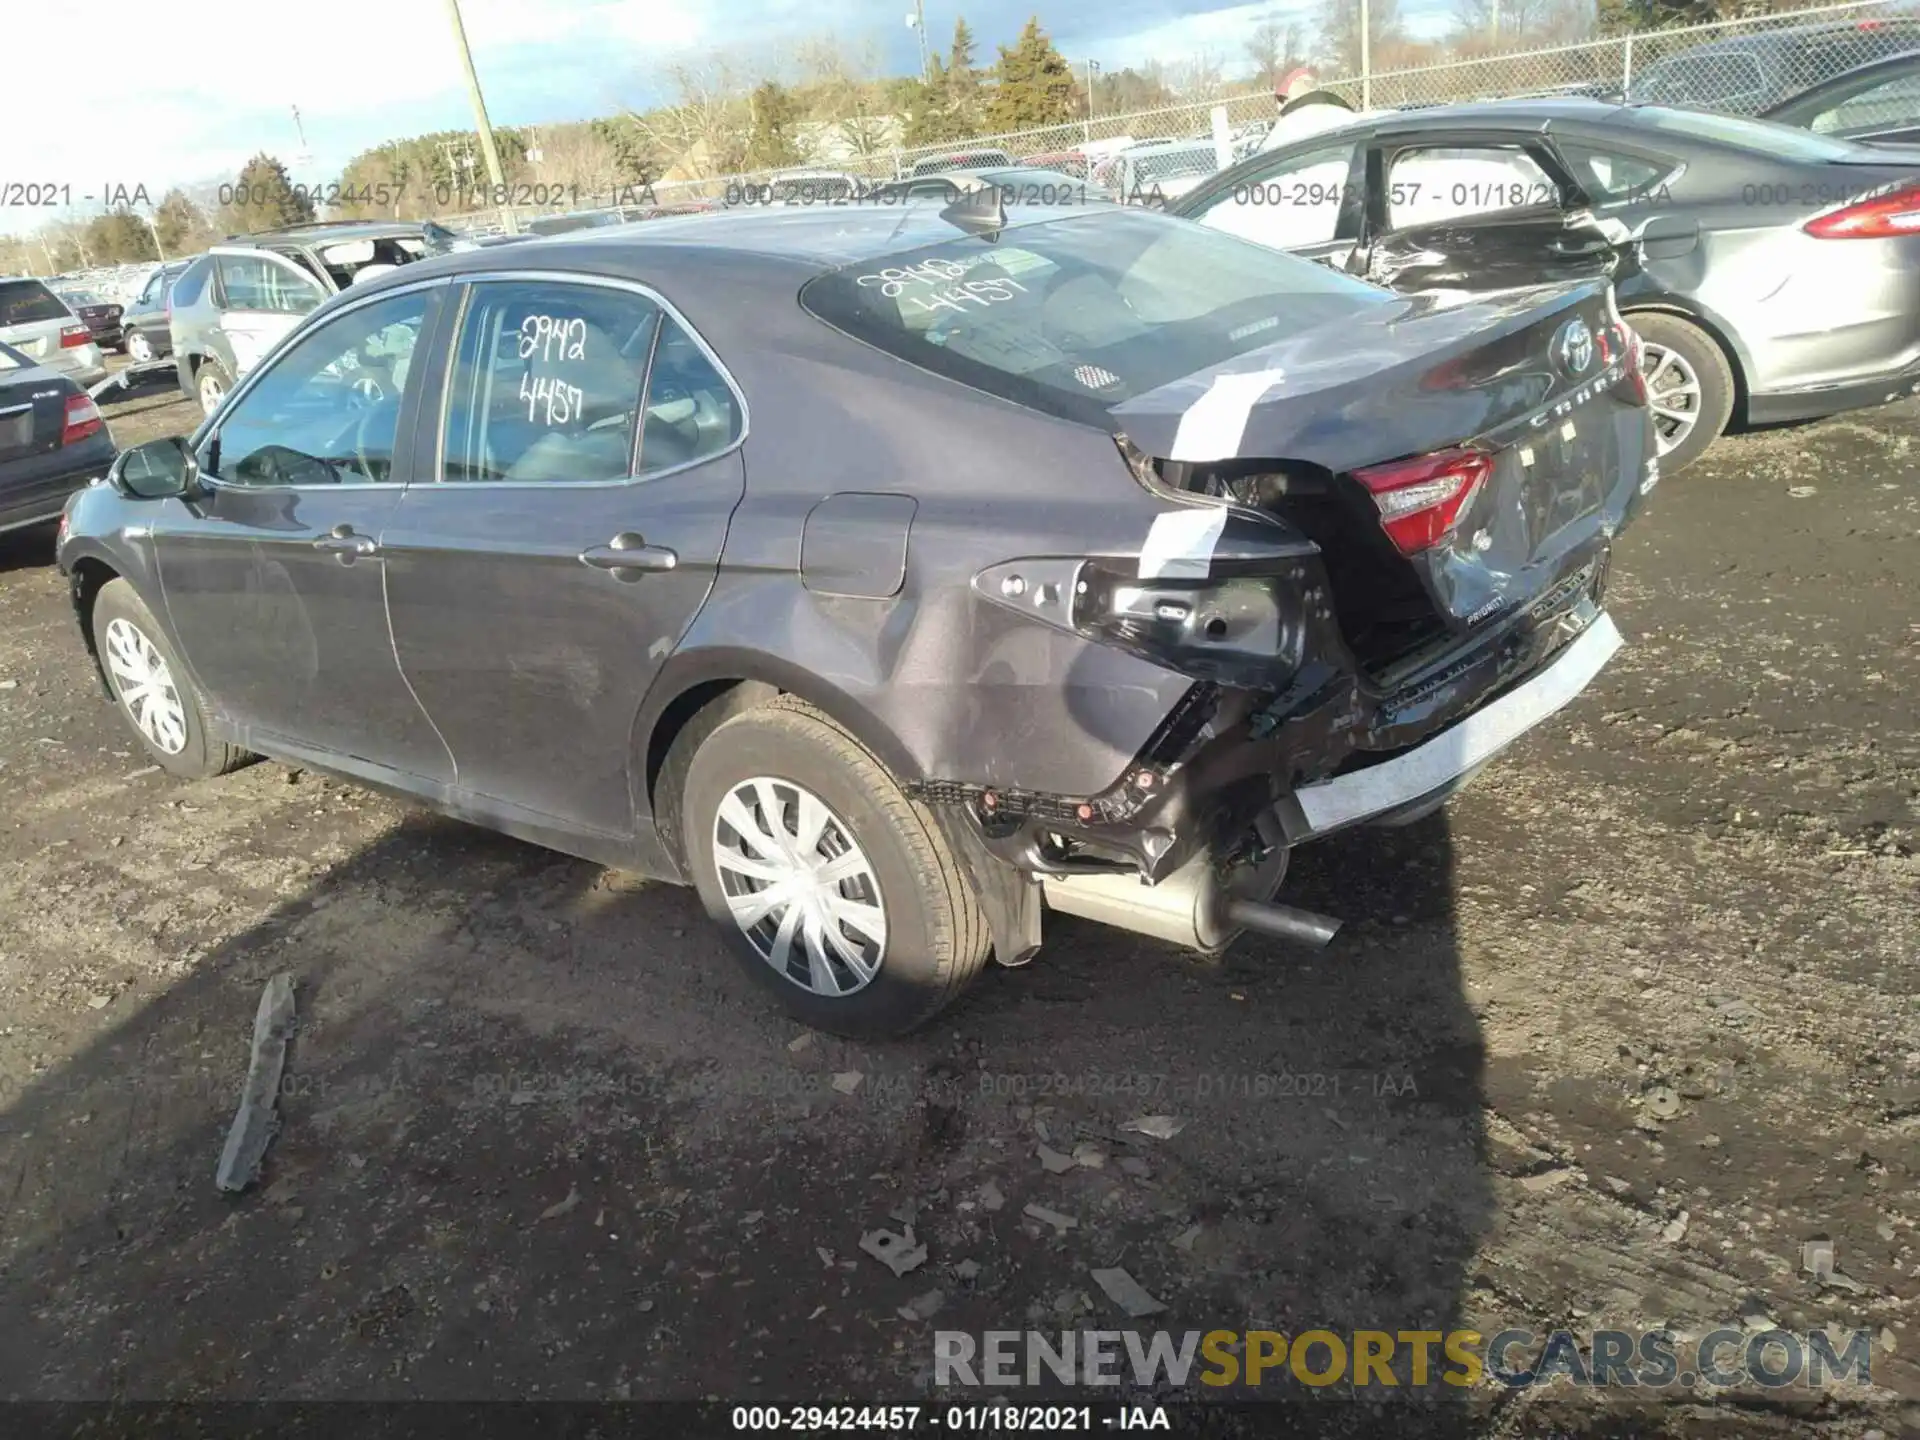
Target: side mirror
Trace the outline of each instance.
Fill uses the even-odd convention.
[[[136,499],[186,498],[198,493],[200,486],[198,465],[187,439],[175,436],[140,444],[122,453],[115,459],[108,473],[109,483],[123,494]]]

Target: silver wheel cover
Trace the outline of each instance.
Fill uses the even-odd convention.
[[[182,753],[188,740],[184,707],[166,661],[151,641],[134,623],[118,616],[108,623],[105,633],[105,659],[116,693],[136,727],[156,749],[169,756]]]
[[[761,776],[736,784],[717,809],[711,840],[715,871],[733,919],[758,953],[780,976],[808,991],[831,999],[861,991],[878,975],[888,937],[885,908],[873,868],[845,822],[812,792],[790,780]]]

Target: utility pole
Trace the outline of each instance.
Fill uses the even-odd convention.
[[[905,18],[908,26],[916,30],[918,35],[921,69],[921,79],[924,85],[928,80],[930,73],[930,62],[924,10],[924,0],[915,0],[915,12]]]
[[[1085,63],[1087,78],[1087,113],[1083,128],[1083,143],[1091,145],[1091,124],[1095,114],[1095,76],[1103,69],[1097,61],[1089,59]]]
[[[1369,0],[1359,0],[1360,46],[1362,93],[1362,111],[1371,110],[1371,71],[1369,21]]]
[[[150,215],[143,215],[142,218],[152,234],[158,258],[161,263],[165,263],[168,259],[159,232],[155,218]]]
[[[467,84],[491,185],[504,197],[505,180],[464,28],[458,0],[447,0],[455,37]],[[520,233],[511,205],[502,204],[500,208],[503,227],[508,234]]]

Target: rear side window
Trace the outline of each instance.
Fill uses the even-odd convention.
[[[1606,150],[1590,146],[1561,143],[1560,151],[1581,187],[1599,203],[1618,203],[1642,197],[1658,188],[1677,168],[1677,162]]]
[[[1141,207],[1106,209],[1012,227],[994,243],[967,237],[870,258],[810,281],[800,293],[804,307],[830,325],[911,363],[1035,408],[1096,424],[1104,423],[1108,407],[1312,326],[1332,323],[1369,307],[1402,303],[1390,293],[1310,262]]]
[[[194,261],[183,270],[173,283],[172,299],[176,308],[184,308],[199,303],[212,271],[212,257],[202,256]]]
[[[1913,124],[1920,116],[1920,73],[1911,73],[1881,82],[1801,119],[1816,134],[1849,134]]]
[[[30,279],[0,280],[0,327],[70,318],[70,312],[66,304],[38,280]]]

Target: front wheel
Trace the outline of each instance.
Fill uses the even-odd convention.
[[[207,778],[231,771],[248,758],[247,753],[210,736],[203,700],[175,656],[148,608],[128,581],[119,577],[103,586],[96,599],[91,621],[97,652],[121,711],[153,759],[168,772],[184,778]]]
[[[877,759],[819,711],[788,696],[725,721],[699,746],[688,768],[682,812],[688,865],[701,900],[748,974],[800,1021],[817,1029],[858,1039],[904,1035],[942,1010],[980,973],[991,947],[987,926],[971,886],[931,815],[907,796]]]

